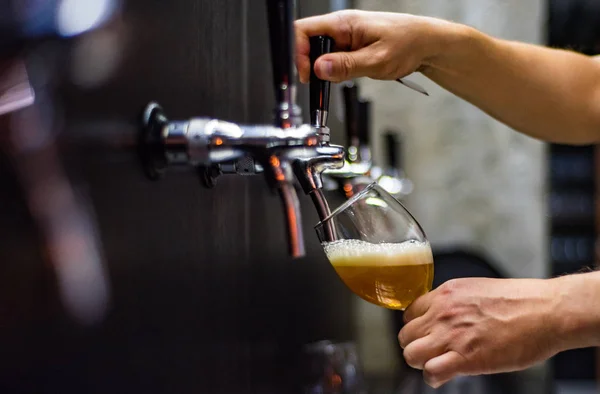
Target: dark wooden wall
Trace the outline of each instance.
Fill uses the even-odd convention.
[[[121,16],[101,30],[70,42],[45,44],[31,54],[32,76],[40,93],[41,129],[50,134],[40,146],[18,153],[6,140],[0,155],[0,393],[209,393],[290,392],[295,375],[292,363],[302,343],[323,339],[353,339],[351,298],[324,257],[312,227],[318,220],[308,199],[301,195],[308,256],[295,262],[287,256],[282,214],[278,199],[268,191],[262,177],[222,177],[213,190],[204,189],[192,171],[174,171],[158,184],[144,178],[133,147],[140,110],[150,100],[158,100],[173,119],[207,115],[240,122],[269,122],[274,103],[265,4],[258,0],[125,0]],[[85,323],[72,314],[61,298],[62,276],[58,274],[50,223],[42,223],[28,196],[31,174],[45,174],[36,181],[52,189],[58,172],[79,201],[86,201],[90,230],[97,233],[97,243],[108,279],[109,302],[105,314]],[[299,1],[302,14],[325,12],[328,2]],[[76,249],[87,232],[75,225],[67,244]],[[15,134],[15,119],[2,119],[0,133]],[[114,69],[99,73],[114,53],[118,54]],[[307,116],[306,88],[299,92]],[[32,109],[12,118],[35,116]]]

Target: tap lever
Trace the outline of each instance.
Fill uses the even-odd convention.
[[[389,131],[384,134],[384,141],[386,149],[387,157],[387,164],[390,169],[397,169],[401,166],[399,155],[398,156],[399,143],[397,134],[391,131]]]
[[[370,142],[371,116],[371,101],[367,100],[358,102],[358,115],[359,125],[357,135],[358,141],[361,146],[369,146]]]
[[[361,162],[371,162],[372,157],[370,144],[371,126],[371,102],[367,100],[358,102],[358,131],[357,136],[359,145],[358,146],[358,157]]]
[[[346,131],[348,151],[348,159],[350,162],[354,162],[358,160],[358,148],[360,144],[359,137],[360,119],[358,86],[353,81],[344,86],[343,91],[345,106],[345,115]]]
[[[324,54],[331,53],[335,44],[333,38],[326,36],[315,36],[310,38],[310,61],[311,65],[310,84],[310,106],[311,124],[318,128],[327,127],[327,119],[329,108],[331,82],[321,79],[315,74],[314,66],[317,59]]]

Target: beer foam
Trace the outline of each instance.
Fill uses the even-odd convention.
[[[342,240],[323,244],[326,255],[332,264],[337,266],[372,265],[380,266],[403,265],[412,265],[433,264],[433,257],[431,248],[428,242],[423,242],[412,240],[399,243],[384,243],[376,244],[367,242],[360,240]]]

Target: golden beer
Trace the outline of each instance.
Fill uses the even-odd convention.
[[[373,244],[358,240],[341,240],[324,245],[326,255],[341,279],[351,291],[365,300],[374,304],[391,309],[402,310],[408,307],[415,299],[431,290],[433,282],[433,256],[429,242],[409,241],[395,244],[391,243]]]

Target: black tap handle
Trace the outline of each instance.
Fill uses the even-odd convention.
[[[371,101],[365,100],[358,103],[359,114],[358,116],[359,120],[358,137],[359,144],[362,146],[369,146],[370,141],[371,127]]]
[[[294,26],[295,12],[295,0],[267,0],[268,19],[271,51],[271,58],[273,70],[273,79],[276,97],[276,104],[280,110],[285,107],[292,111],[296,105],[294,94],[294,66],[295,44]],[[281,123],[283,127],[289,126],[289,122],[283,117],[277,121]],[[291,115],[287,112],[287,116]]]
[[[316,36],[310,38],[310,104],[311,124],[319,126],[326,126],[327,116],[329,109],[331,83],[317,77],[314,68],[315,63],[318,58],[323,55],[332,52],[334,46],[334,42],[333,38],[326,36]]]
[[[346,125],[347,147],[359,147],[359,127],[360,129],[359,106],[358,89],[357,84],[351,83],[343,87],[343,91],[345,106],[345,121]]]
[[[390,168],[400,169],[401,164],[400,156],[399,152],[401,148],[401,144],[399,140],[398,134],[392,131],[389,131],[384,134],[384,138],[385,148],[387,159],[387,163]]]

